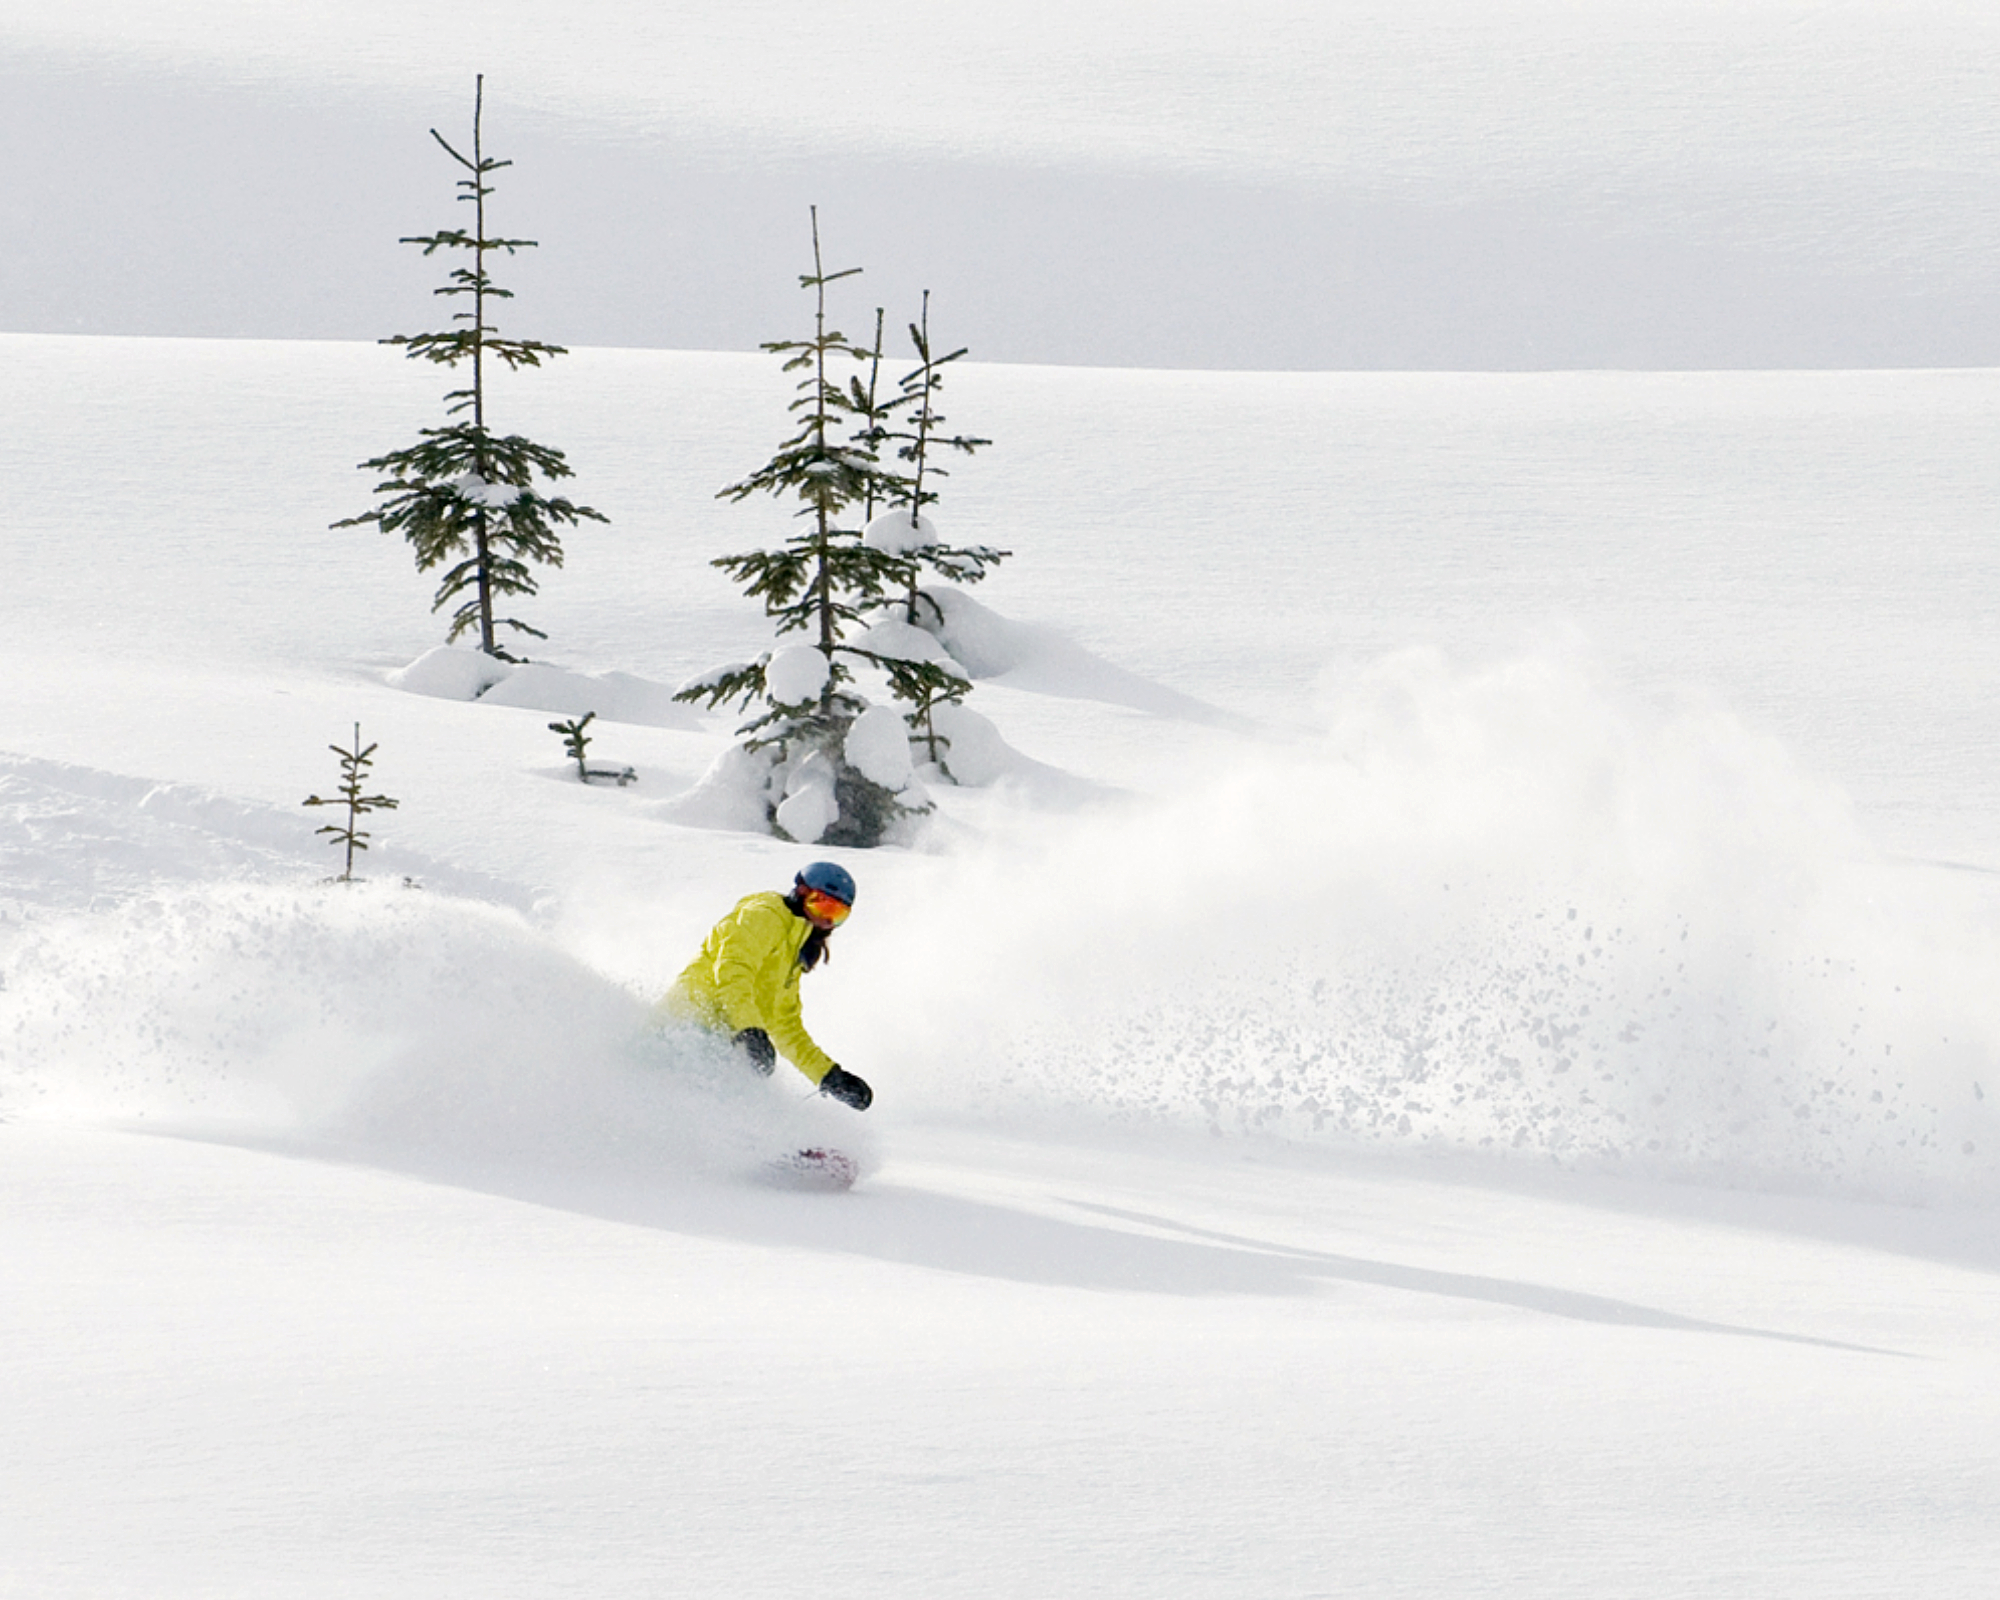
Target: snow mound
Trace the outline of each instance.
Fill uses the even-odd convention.
[[[722,751],[694,787],[653,808],[659,820],[681,826],[719,831],[767,833],[769,824],[769,796],[774,763],[767,753],[750,751],[733,744]]]
[[[994,680],[1008,687],[1042,694],[1126,706],[1157,716],[1249,732],[1255,725],[1245,718],[1139,676],[1100,658],[1055,628],[1008,619],[957,589],[923,590],[937,617],[925,624],[970,678]]]
[[[478,699],[510,675],[512,666],[480,651],[441,645],[430,650],[406,666],[386,675],[388,685],[411,693],[452,700]]]
[[[861,714],[849,728],[843,751],[848,764],[868,779],[893,793],[903,791],[909,784],[913,775],[908,728],[901,714],[889,706],[872,706]]]
[[[1109,790],[1027,756],[1010,746],[992,721],[962,704],[935,707],[932,720],[944,743],[941,773],[926,763],[920,774],[915,763],[926,753],[893,706],[871,707],[855,722],[842,753],[856,771],[911,803],[929,798],[926,781],[973,789],[1007,786],[1036,801],[1066,810],[1105,797]],[[724,750],[692,788],[651,809],[660,821],[708,830],[768,834],[775,798],[777,824],[797,843],[816,843],[838,819],[834,772],[823,756],[809,756],[782,773],[769,752],[751,752],[733,745]]]
[[[441,645],[387,676],[389,686],[437,698],[467,700],[579,717],[593,711],[601,721],[694,731],[702,725],[693,708],[674,700],[674,691],[661,684],[623,672],[590,675],[541,663],[513,664],[496,660],[480,651]]]
[[[685,730],[697,729],[701,722],[691,707],[676,701],[667,686],[623,672],[587,675],[538,664],[521,666],[481,698],[487,703],[579,716],[595,711],[598,720]]]
[[[836,774],[833,764],[823,753],[815,751],[809,754],[792,769],[786,781],[784,798],[776,808],[775,822],[791,839],[802,844],[815,844],[840,817],[836,794]]]
[[[960,665],[936,635],[898,618],[877,622],[852,641],[857,648],[884,659],[933,663],[957,670]]]
[[[1025,756],[1008,744],[993,721],[962,703],[934,707],[931,721],[942,742],[941,763],[954,783],[965,787],[984,788],[1012,779],[1029,786],[1054,783],[1075,792],[1096,792],[1095,787]]]
[[[722,752],[692,789],[653,808],[652,816],[679,826],[769,835],[773,821],[789,839],[802,844],[820,843],[831,830],[854,823],[853,810],[869,803],[855,796],[852,775],[820,751],[798,749],[790,761],[781,763],[771,747],[752,752],[733,745]],[[889,707],[872,707],[856,720],[842,753],[849,768],[900,797],[901,804],[921,810],[928,797],[916,780],[901,716]],[[899,825],[889,828],[888,839],[907,844],[915,834]],[[849,793],[850,816],[842,818],[842,791]]]

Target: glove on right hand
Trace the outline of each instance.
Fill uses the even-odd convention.
[[[734,1046],[745,1054],[754,1068],[762,1075],[769,1076],[774,1069],[776,1058],[775,1047],[765,1030],[753,1027],[741,1031],[734,1035],[732,1042]]]
[[[872,1102],[872,1090],[863,1079],[835,1065],[829,1068],[819,1087],[821,1093],[841,1101],[858,1111],[868,1109]]]

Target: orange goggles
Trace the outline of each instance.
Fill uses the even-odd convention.
[[[838,926],[849,916],[851,908],[848,904],[831,895],[816,889],[806,887],[801,890],[801,902],[803,910],[810,920],[829,927]]]

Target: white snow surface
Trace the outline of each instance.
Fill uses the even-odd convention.
[[[414,693],[581,716],[594,711],[600,721],[634,723],[658,727],[692,729],[701,725],[693,710],[673,698],[674,690],[625,672],[579,673],[541,662],[507,663],[470,648],[437,646],[384,678],[389,685]]]
[[[434,411],[436,379],[369,345],[0,337],[0,476],[21,485],[0,532],[11,605],[0,669],[0,1593],[41,1596],[902,1595],[1975,1596],[2000,1564],[2000,986],[2000,736],[1993,719],[2000,373],[1265,375],[954,368],[954,394],[997,442],[950,479],[953,535],[1015,549],[945,635],[992,651],[952,737],[997,768],[986,788],[926,781],[936,810],[907,849],[838,853],[860,895],[804,996],[814,1036],[878,1095],[865,1118],[648,1022],[651,1004],[730,905],[824,852],[753,833],[769,768],[732,751],[732,715],[615,728],[635,789],[565,782],[545,709],[392,686],[442,629],[401,543],[329,524],[367,502],[355,461]],[[562,673],[663,684],[770,647],[767,622],[706,562],[787,526],[784,512],[712,499],[762,448],[789,392],[768,359],[590,349],[496,389],[524,432],[558,436],[609,526],[578,529],[528,614]],[[305,809],[358,720],[391,796],[351,887]],[[866,1174],[850,1195],[787,1194],[756,1181],[766,1152],[820,1142],[855,1150]]]
[[[929,628],[948,658],[973,678],[997,680],[1012,688],[1101,701],[1159,715],[1238,728],[1248,727],[1247,720],[1169,687],[1150,681],[1091,652],[1061,630],[1042,624],[1016,622],[998,614],[960,589],[926,591],[940,616]]]

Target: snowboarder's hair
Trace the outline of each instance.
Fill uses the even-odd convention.
[[[815,926],[802,944],[798,959],[801,969],[808,973],[814,970],[821,960],[829,957],[828,942],[831,930]]]
[[[804,972],[811,972],[828,953],[827,945],[832,929],[815,925],[808,934],[798,953],[798,964]],[[809,920],[803,901],[804,889],[803,885],[794,887],[793,892],[784,898],[784,904],[791,913],[802,920]]]

